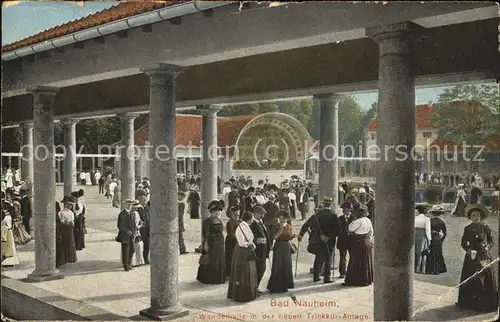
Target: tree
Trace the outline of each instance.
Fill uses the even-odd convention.
[[[103,118],[101,119],[83,120],[76,124],[77,145],[77,149],[85,153],[89,153],[108,152],[106,151],[99,151],[99,146],[109,145],[121,141],[120,118]]]
[[[469,161],[469,170],[472,170],[473,164],[471,160],[476,154],[479,148],[473,147],[486,144],[495,138],[499,133],[499,120],[500,102],[497,85],[479,84],[477,85],[458,85],[451,88],[447,89],[439,96],[438,101],[435,105],[435,111],[432,122],[438,128],[438,137],[445,142],[460,146],[465,142],[466,146],[466,156]]]

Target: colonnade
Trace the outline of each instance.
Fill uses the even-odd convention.
[[[179,302],[178,267],[178,212],[177,207],[176,156],[172,155],[176,134],[175,79],[182,71],[181,67],[159,63],[156,67],[141,70],[150,77],[150,115],[149,136],[153,151],[151,166],[151,257],[150,261],[151,307],[140,312],[144,316],[155,319],[169,319],[183,316],[189,313]],[[413,160],[397,161],[393,148],[385,159],[378,161],[376,194],[381,197],[377,199],[377,219],[375,225],[375,261],[374,310],[375,320],[408,320],[412,318],[413,286],[414,167]],[[415,100],[414,77],[411,55],[414,38],[415,25],[410,22],[367,30],[367,35],[377,42],[380,52],[379,65],[378,146],[405,145],[409,150],[415,143]],[[35,270],[27,278],[32,281],[43,281],[62,277],[55,265],[55,188],[53,160],[54,132],[53,114],[54,102],[58,89],[53,87],[35,86],[27,89],[34,95],[34,125],[24,124],[23,145],[33,141],[34,146],[47,146],[48,158],[32,158],[33,149],[23,149],[23,176],[33,177],[34,182],[35,254]],[[320,197],[331,196],[336,203],[338,192],[338,161],[333,154],[339,152],[325,146],[338,147],[338,103],[341,97],[331,94],[314,96],[321,103]],[[203,121],[202,210],[203,215],[210,200],[216,199],[217,159],[209,148],[217,143],[216,108],[206,105]],[[134,197],[135,166],[131,147],[134,143],[133,119],[135,115],[121,115],[122,144],[125,151],[121,156],[122,200]],[[76,182],[76,153],[68,153],[64,167],[71,176],[64,175],[64,193],[72,191]],[[70,152],[76,144],[74,120],[67,120],[64,124],[65,144]],[[163,149],[166,144],[170,151]]]

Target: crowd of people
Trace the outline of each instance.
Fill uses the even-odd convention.
[[[469,186],[475,185],[479,187],[488,188],[492,188],[496,185],[500,185],[500,173],[496,171],[480,174],[477,172],[470,172],[466,171],[460,172],[424,172],[415,172],[415,181],[417,185],[424,184],[431,184],[452,187],[462,184]]]

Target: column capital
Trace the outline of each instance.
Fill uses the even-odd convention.
[[[60,122],[61,124],[66,126],[67,125],[71,126],[76,124],[80,121],[78,119],[74,119],[66,118],[65,119],[61,119]]]
[[[157,63],[152,65],[146,66],[140,68],[140,71],[148,75],[148,76],[161,75],[165,75],[173,77],[175,77],[183,71],[183,67],[177,65],[161,63]]]
[[[26,91],[33,94],[33,95],[37,94],[54,95],[55,95],[61,90],[57,87],[50,86],[36,85],[31,85],[33,86],[28,86],[26,89]]]
[[[412,22],[408,21],[395,24],[368,28],[365,33],[365,35],[373,39],[376,43],[380,45],[380,55],[389,54],[403,54],[412,52],[412,45],[414,41],[420,34],[424,28]]]
[[[119,113],[121,114],[117,114],[117,118],[118,117],[122,120],[133,120],[139,116],[137,113]]]
[[[196,110],[201,111],[203,115],[208,116],[216,116],[217,114],[221,109],[221,107],[217,105],[198,105],[197,107],[196,105]]]
[[[31,121],[27,121],[20,123],[19,127],[22,129],[26,129],[30,130],[33,129],[34,125],[35,124]]]
[[[345,95],[341,94],[331,93],[326,93],[324,94],[315,94],[313,95],[313,99],[324,100],[334,100],[339,101],[345,99]]]

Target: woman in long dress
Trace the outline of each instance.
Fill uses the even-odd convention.
[[[191,220],[192,219],[199,219],[200,217],[200,197],[197,191],[196,191],[194,187],[190,187],[190,192],[188,196],[187,202],[189,206],[189,211]]]
[[[135,219],[134,221],[136,225],[136,234],[133,241],[134,253],[131,262],[131,266],[134,267],[140,266],[146,264],[143,255],[143,249],[144,245],[140,231],[144,224],[144,223],[141,219],[140,215],[136,208],[140,204],[137,202],[132,210],[132,214],[133,214]]]
[[[224,235],[223,237],[224,226],[220,218],[224,205],[223,201],[213,200],[208,204],[208,211],[210,212],[210,216],[203,221],[202,230],[202,253],[197,275],[197,280],[204,284],[224,284],[226,276],[225,269],[226,265],[224,243]]]
[[[341,284],[344,286],[367,286],[373,284],[373,265],[372,250],[373,246],[372,241],[373,233],[373,229],[371,221],[367,216],[367,209],[365,205],[362,205],[356,209],[352,215],[353,220],[348,227],[350,244],[349,251],[349,261],[344,283]]]
[[[497,310],[498,306],[498,286],[493,267],[483,268],[492,261],[490,250],[493,245],[493,239],[490,227],[483,221],[488,215],[488,210],[481,204],[471,204],[467,210],[466,215],[472,221],[464,230],[461,242],[461,246],[466,252],[464,260],[460,282],[462,282],[470,277],[480,270],[484,269],[481,274],[460,285],[457,304],[460,308],[473,310],[479,312],[493,312]]]
[[[233,257],[231,265],[231,271],[229,281],[227,298],[239,302],[249,302],[255,300],[258,295],[258,284],[255,251],[255,245],[253,242],[254,236],[250,226],[253,221],[253,216],[251,212],[246,212],[241,217],[242,221],[237,227],[235,235],[237,239],[237,244],[234,249]]]
[[[230,277],[231,268],[231,264],[234,250],[237,244],[236,234],[236,230],[240,222],[238,219],[239,206],[233,206],[227,209],[227,215],[229,220],[226,224],[226,230],[227,234],[225,240],[225,253],[226,267],[225,274],[226,272],[226,277]]]
[[[60,244],[62,249],[62,255],[64,259],[63,263],[74,263],[77,261],[77,257],[73,231],[74,227],[75,216],[72,210],[76,203],[74,199],[66,195],[62,201],[63,205],[63,209],[58,212],[57,216],[60,222],[59,227]]]
[[[32,239],[31,235],[27,232],[23,223],[23,218],[21,214],[21,205],[15,198],[12,204],[12,211],[13,229],[12,229],[14,240],[17,245],[24,245],[28,243]]]
[[[74,199],[76,203],[73,211],[75,215],[74,234],[75,246],[77,251],[81,250],[85,248],[85,212],[86,208],[81,200],[81,196],[82,198],[84,194],[83,188],[78,191],[75,191],[70,194]]]
[[[494,213],[498,213],[500,210],[500,188],[498,185],[494,185],[494,190],[492,194],[492,212]]]
[[[429,249],[429,253],[427,257],[425,273],[428,274],[438,275],[438,274],[447,272],[447,270],[443,255],[442,246],[447,234],[447,229],[444,221],[439,218],[439,216],[445,213],[443,207],[438,205],[434,205],[428,213],[433,217],[430,219],[431,223],[431,236],[432,236]]]
[[[12,210],[12,204],[7,201],[2,201],[2,219],[1,223],[2,253],[2,258],[1,267],[8,267],[16,265],[19,265],[19,261],[13,234],[13,221],[10,213]]]
[[[113,207],[118,208],[120,207],[121,191],[121,181],[117,179],[115,179],[115,184],[116,184],[113,189],[112,203]]]
[[[293,233],[293,229],[290,216],[286,211],[281,211],[277,213],[280,223],[277,227],[277,231],[273,237],[275,241],[273,249],[273,255],[271,275],[266,288],[272,293],[283,293],[294,288],[292,254],[291,240],[296,237]]]
[[[465,216],[465,212],[467,205],[465,192],[464,188],[464,184],[460,184],[458,185],[457,198],[455,204],[455,206],[452,211],[452,215],[460,217],[464,217]]]

